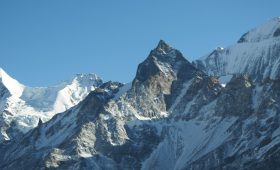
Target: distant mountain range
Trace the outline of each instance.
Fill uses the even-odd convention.
[[[280,18],[276,17],[243,35],[237,43],[227,48],[217,48],[207,55],[190,63],[181,52],[171,47],[161,39],[158,45],[138,67],[135,78],[129,83],[125,84],[110,81],[103,83],[101,79],[94,74],[85,75],[81,74],[68,81],[53,87],[27,87],[12,78],[1,69],[0,74],[0,126],[1,130],[0,139],[0,169],[6,170],[37,169],[100,169],[117,170],[122,169],[185,170],[277,170],[280,166],[280,39]]]

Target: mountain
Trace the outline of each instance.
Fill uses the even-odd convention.
[[[1,130],[0,137],[0,143],[9,141],[15,138],[19,138],[25,133],[31,129],[37,126],[40,118],[44,122],[45,122],[52,118],[56,114],[64,111],[70,108],[75,105],[83,99],[93,90],[101,84],[102,84],[102,80],[94,74],[87,74],[89,75],[81,74],[77,75],[72,79],[68,81],[63,82],[58,85],[50,87],[28,87],[20,83],[16,80],[11,77],[2,69],[0,69],[0,126]]]
[[[22,139],[9,144],[4,147],[2,163],[1,169],[17,169],[17,167],[28,169],[33,167],[44,168],[42,167],[68,169],[75,166],[78,169],[86,169],[90,168],[97,169],[139,169],[144,160],[149,158],[155,148],[163,142],[171,131],[176,130],[182,126],[181,120],[187,119],[190,115],[187,113],[174,113],[180,110],[187,109],[184,103],[196,101],[197,103],[196,108],[202,106],[207,105],[207,101],[216,98],[221,87],[215,79],[209,77],[194,67],[190,62],[185,59],[179,51],[168,46],[164,41],[160,41],[157,47],[151,51],[146,60],[139,65],[135,79],[130,83],[123,85],[121,83],[111,82],[105,83],[87,96],[82,102],[63,113],[56,115],[49,121],[28,132]],[[149,169],[155,166],[145,162],[145,167]],[[196,98],[192,98],[198,91],[206,94],[198,94]]]
[[[276,17],[268,21],[262,25],[258,27],[253,29],[246,33],[239,39],[237,43],[231,46],[224,48],[219,47],[214,50],[209,54],[193,62],[196,67],[210,75],[223,76],[237,73],[241,73],[250,75],[254,80],[261,81],[267,78],[274,79],[279,78],[280,68],[280,17]]]
[[[21,137],[0,145],[0,169],[6,170],[29,169],[114,169],[130,169],[203,170],[233,170],[237,169],[246,170],[266,170],[279,169],[280,165],[280,80],[277,75],[274,79],[266,78],[259,81],[258,77],[263,77],[263,75],[236,73],[226,74],[226,76],[209,75],[183,57],[182,53],[161,40],[144,61],[139,64],[135,77],[130,83],[125,84],[109,81],[98,86],[85,97],[81,102],[61,113],[55,115],[47,122],[39,121],[38,126],[30,130]],[[242,39],[242,43],[251,43],[257,39],[249,34]],[[259,32],[260,41],[266,36],[269,40],[274,33],[264,32]],[[248,53],[252,51],[249,47]]]

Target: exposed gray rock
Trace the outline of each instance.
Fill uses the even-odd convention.
[[[252,104],[252,91],[254,87],[253,83],[252,82],[248,76],[244,75],[234,75],[223,91],[222,95],[218,98],[216,108],[216,113],[221,115],[228,114],[234,116],[245,117],[253,113]]]

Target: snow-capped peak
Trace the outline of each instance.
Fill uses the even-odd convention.
[[[280,35],[280,17],[276,17],[270,20],[258,27],[253,29],[246,33],[239,39],[238,43],[249,42],[259,42],[263,40],[272,38],[279,37]]]
[[[0,69],[0,81],[9,91],[11,95],[19,97],[21,96],[24,89],[24,85],[23,85],[16,80],[14,79],[10,76],[1,68]]]

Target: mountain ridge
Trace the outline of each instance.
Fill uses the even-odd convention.
[[[94,89],[78,104],[55,116],[47,122],[39,121],[38,126],[30,130],[19,139],[13,140],[9,143],[0,145],[0,169],[85,169],[177,169],[201,170],[220,169],[234,170],[239,169],[246,170],[250,169],[263,170],[277,169],[280,165],[279,161],[280,143],[280,79],[263,78],[262,72],[259,71],[257,75],[241,71],[232,73],[215,71],[215,63],[219,63],[219,55],[230,49],[219,48],[207,58],[210,60],[191,63],[184,57],[180,51],[173,48],[161,39],[158,44],[138,66],[135,77],[131,83],[105,82]],[[243,46],[259,44],[259,42],[243,42],[237,44],[235,48]],[[209,62],[216,60],[213,65],[202,65]],[[280,56],[275,53],[269,53],[276,58]],[[253,55],[244,55],[249,59]],[[248,47],[248,52],[253,51]],[[271,55],[261,55],[266,57]]]
[[[53,115],[64,111],[75,105],[79,102],[91,91],[102,83],[102,81],[99,77],[94,74],[79,74],[72,78],[71,80],[63,82],[57,85],[49,87],[30,87],[23,85],[14,79],[9,76],[2,68],[1,70],[1,79],[0,86],[2,83],[2,96],[0,105],[1,119],[0,117],[1,126],[0,143],[11,140],[16,136],[20,136],[24,133],[37,126],[39,120],[44,122],[50,119]]]

